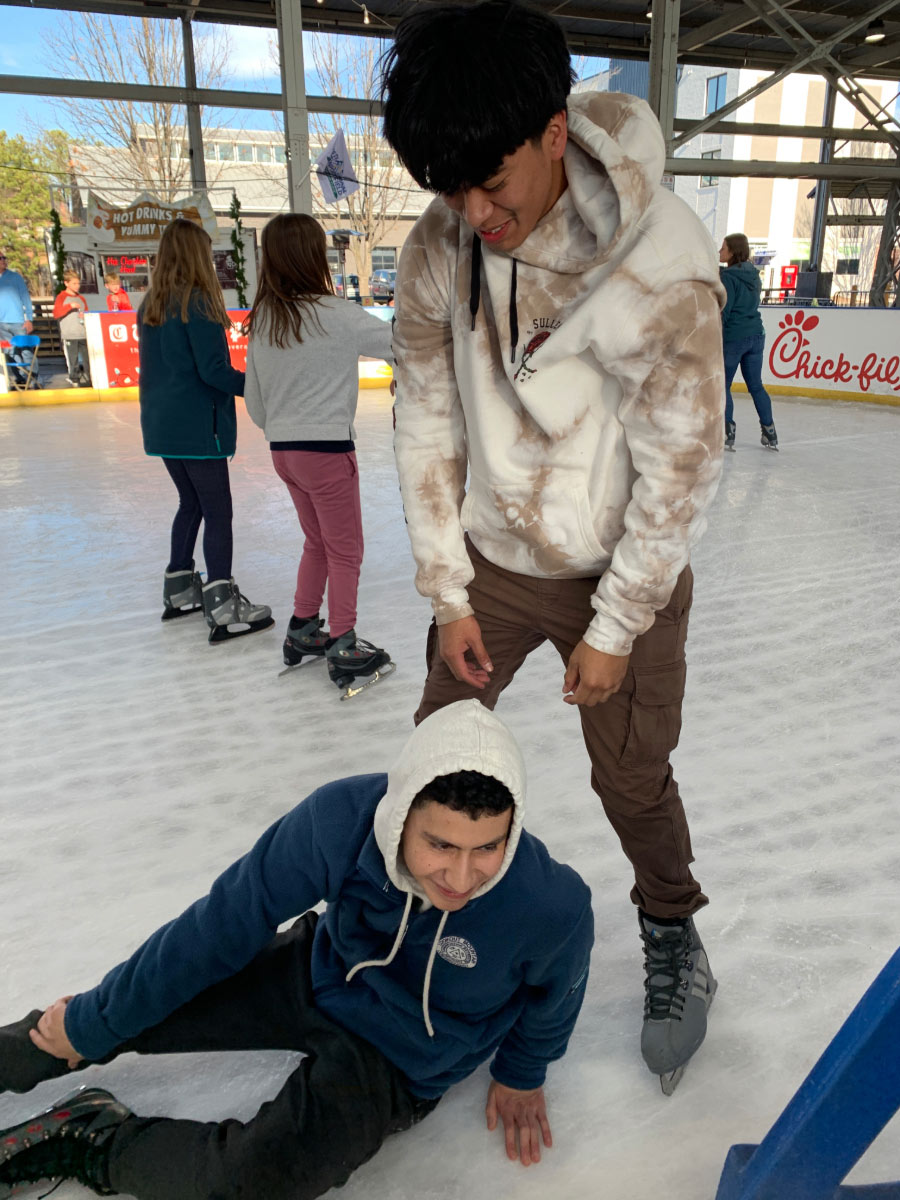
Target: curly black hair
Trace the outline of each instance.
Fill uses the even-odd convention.
[[[499,170],[503,159],[526,143],[540,138],[553,116],[564,110],[575,77],[561,26],[549,16],[514,0],[487,0],[475,5],[418,5],[400,21],[382,66],[384,136],[417,183],[426,190],[448,194],[484,183]]]
[[[514,799],[510,791],[503,783],[492,776],[470,770],[461,770],[448,774],[437,776],[418,792],[410,806],[410,810],[423,807],[429,803],[437,803],[464,814],[475,821],[484,815],[499,816],[514,806]]]

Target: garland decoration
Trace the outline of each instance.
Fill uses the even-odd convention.
[[[247,288],[246,263],[241,235],[243,228],[240,215],[241,207],[237,194],[233,191],[229,214],[233,222],[231,234],[232,252],[234,263],[235,283],[239,307],[248,308],[247,295]]]
[[[59,213],[55,207],[50,211],[51,227],[50,241],[51,247],[51,258],[50,267],[57,293],[64,290],[65,286],[63,276],[65,268],[66,254],[62,239],[62,228]]]

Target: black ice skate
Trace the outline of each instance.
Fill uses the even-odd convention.
[[[36,1008],[19,1021],[0,1027],[0,1094],[7,1091],[21,1093],[29,1092],[41,1082],[68,1074],[72,1071],[65,1060],[56,1058],[41,1050],[30,1040],[29,1031],[36,1027],[42,1015],[42,1010]]]
[[[661,922],[639,911],[639,919],[645,959],[645,1001],[641,1045],[642,1054],[649,1069],[659,1076],[663,1093],[671,1096],[680,1081],[686,1065],[705,1039],[707,1025],[707,1012],[718,987],[712,975],[704,948],[691,918],[673,919],[672,923]]]
[[[776,430],[774,424],[766,426],[761,424],[761,444],[764,448],[778,452],[778,440]]]
[[[278,673],[280,677],[303,665],[305,659],[312,660],[324,658],[328,636],[323,630],[324,621],[317,616],[304,620],[295,616],[291,619],[283,647],[284,670]]]
[[[735,452],[736,422],[725,422],[725,437],[724,448],[726,451]]]
[[[166,571],[164,577],[164,610],[161,619],[166,621],[190,615],[203,609],[202,588],[202,578],[194,569],[193,560],[190,569],[175,571]]]
[[[210,629],[209,642],[216,643],[232,639],[269,628],[274,624],[270,607],[263,605],[253,605],[240,592],[233,578],[229,580],[219,580],[208,583],[202,589],[203,604],[207,622]]]
[[[395,665],[386,651],[356,637],[355,630],[351,630],[336,638],[327,640],[325,653],[330,679],[342,691],[341,700],[351,699],[367,688],[377,683],[395,670]]]
[[[13,1187],[12,1196],[19,1192],[17,1185],[72,1178],[100,1195],[114,1195],[108,1176],[109,1145],[115,1133],[133,1114],[109,1092],[98,1088],[82,1088],[41,1113],[0,1132],[0,1186]]]

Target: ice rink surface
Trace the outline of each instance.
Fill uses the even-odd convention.
[[[555,1143],[540,1165],[526,1170],[505,1160],[500,1136],[483,1128],[486,1068],[452,1091],[423,1125],[389,1142],[342,1190],[343,1200],[660,1200],[712,1200],[729,1145],[759,1141],[897,943],[900,896],[900,536],[900,409],[775,401],[781,453],[763,451],[749,399],[737,399],[738,440],[694,562],[696,580],[683,734],[674,762],[691,822],[698,875],[712,901],[698,922],[720,985],[706,1042],[671,1099],[640,1060],[641,960],[628,866],[592,792],[577,717],[561,700],[562,666],[548,646],[534,653],[498,708],[522,741],[530,774],[528,828],[583,874],[593,891],[598,934],[584,1009],[566,1058],[551,1069],[547,1091]],[[361,394],[358,436],[366,541],[358,633],[393,652],[397,674],[349,703],[340,703],[321,663],[278,679],[301,539],[288,494],[274,474],[262,435],[242,416],[232,478],[235,501],[235,575],[250,600],[272,604],[277,628],[231,644],[209,647],[202,616],[162,624],[160,596],[175,492],[161,464],[142,455],[136,404],[0,411],[0,540],[3,546],[3,828],[0,840],[0,1024],[89,985],[192,900],[276,818],[316,786],[339,776],[385,769],[408,734],[421,685],[428,605],[417,595],[391,454],[390,397],[382,391]],[[124,1060],[74,1078],[108,1086],[140,1114],[248,1119],[280,1086],[296,1058],[270,1053]],[[900,1178],[900,1149],[895,1122],[850,1177],[854,1183]],[[56,1081],[25,1097],[0,1095],[0,1128],[55,1099],[68,1084]],[[67,1183],[54,1200],[88,1194]]]

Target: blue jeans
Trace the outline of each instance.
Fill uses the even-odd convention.
[[[6,352],[7,361],[23,382],[35,353],[30,347],[24,348],[15,347]],[[15,336],[26,335],[25,323],[0,323],[0,341],[9,341]],[[35,364],[32,380],[39,383],[39,374],[38,363]]]
[[[762,383],[762,371],[765,340],[765,334],[724,342],[724,358],[726,382],[725,422],[729,423],[733,421],[733,402],[731,392],[731,385],[739,365],[742,376],[755,405],[761,425],[769,426],[773,424],[771,400]]]

